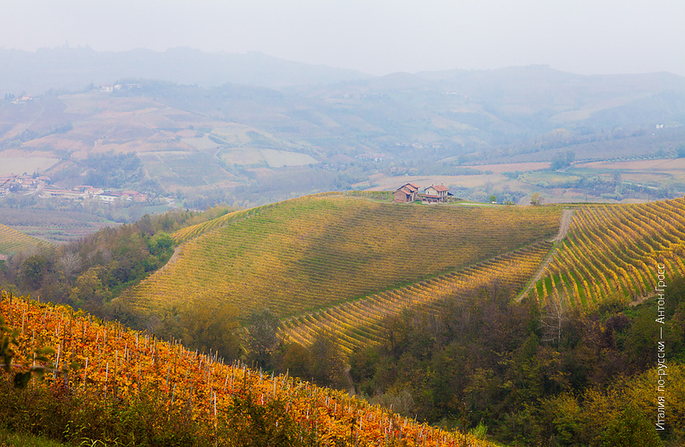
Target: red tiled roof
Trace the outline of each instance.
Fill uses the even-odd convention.
[[[406,188],[410,191],[413,192],[418,191],[419,187],[412,183],[406,183],[406,184],[399,188]]]
[[[418,191],[418,187],[410,183],[401,186],[397,191],[402,191],[408,194],[411,194],[417,191]]]
[[[437,186],[433,186],[433,187],[435,190],[440,192],[449,191],[449,188],[443,185],[435,185]]]

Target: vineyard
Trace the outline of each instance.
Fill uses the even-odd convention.
[[[5,225],[0,224],[0,254],[7,255],[12,255],[21,252],[30,252],[41,246],[48,245],[48,243],[11,228]]]
[[[54,372],[48,373],[43,383],[31,378],[28,389],[39,387],[66,388],[72,394],[110,398],[119,405],[131,404],[141,393],[156,393],[161,396],[167,409],[185,413],[192,420],[201,422],[208,432],[205,436],[217,445],[226,444],[215,427],[221,426],[223,414],[236,398],[253,398],[256,405],[264,406],[274,401],[284,402],[286,411],[298,424],[314,434],[317,446],[342,445],[349,446],[386,445],[398,442],[408,446],[483,446],[491,444],[460,433],[442,431],[403,417],[338,391],[320,388],[288,376],[269,376],[237,364],[226,365],[214,355],[205,355],[186,349],[178,343],[164,342],[114,323],[100,322],[69,308],[38,303],[2,293],[0,301],[0,312],[10,327],[16,331],[16,344],[11,372],[22,372],[37,361],[31,353],[39,346],[55,348],[48,362]]]
[[[174,234],[177,241],[185,241],[180,247],[175,261],[147,279],[120,299],[137,313],[148,314],[162,313],[185,302],[230,302],[244,313],[267,306],[281,318],[300,315],[451,272],[548,238],[558,230],[560,209],[553,207],[494,207],[406,206],[332,194],[304,197],[254,209],[227,214],[217,219],[184,229]]]
[[[666,279],[685,274],[685,198],[678,199],[639,204],[586,207],[575,212],[568,236],[556,251],[553,259],[543,277],[531,292],[533,296],[543,301],[565,297],[572,305],[591,306],[609,299],[633,301],[654,295],[654,289],[658,282],[658,264],[664,265]]]
[[[397,315],[405,309],[419,309],[436,314],[447,299],[456,299],[476,295],[480,289],[495,286],[508,289],[514,292],[523,288],[540,264],[552,245],[550,242],[541,242],[520,250],[499,256],[493,259],[459,271],[420,282],[398,289],[381,292],[362,299],[348,302],[319,311],[283,321],[281,334],[286,338],[305,346],[311,344],[318,333],[323,331],[335,334],[339,345],[348,353],[352,352],[356,349],[382,342],[386,333],[384,322],[388,316]]]

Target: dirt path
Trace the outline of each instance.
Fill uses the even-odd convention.
[[[152,274],[158,274],[162,272],[168,268],[171,264],[175,262],[181,253],[181,247],[180,245],[176,247],[175,247],[174,251],[172,255],[168,261],[160,268],[155,272]]]
[[[562,240],[566,237],[570,227],[574,210],[563,210],[560,225],[559,231],[556,237],[550,240],[550,242],[554,242],[555,244],[550,252],[537,270],[535,275],[528,286],[516,299],[517,303],[521,301],[543,276],[543,274],[553,259],[555,252],[556,254],[557,248],[556,243]]]

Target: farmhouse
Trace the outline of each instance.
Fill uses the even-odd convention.
[[[432,185],[424,189],[424,194],[421,196],[422,202],[431,203],[444,202],[450,194],[449,193],[449,188],[441,184],[442,185]]]
[[[394,203],[409,203],[415,201],[418,195],[419,187],[412,183],[406,183],[406,184],[397,189],[394,193]]]

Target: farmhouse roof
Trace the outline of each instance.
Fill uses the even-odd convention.
[[[405,189],[411,193],[415,192],[419,190],[419,187],[416,185],[412,183],[407,183],[403,185],[397,190],[401,190]]]
[[[435,190],[440,192],[449,191],[449,188],[441,184],[442,185],[436,185],[432,187],[435,189]]]

